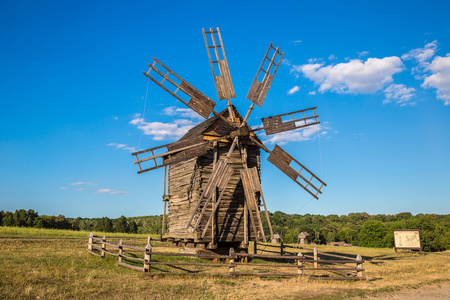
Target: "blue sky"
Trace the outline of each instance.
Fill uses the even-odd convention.
[[[284,58],[262,108],[256,107],[249,120],[251,126],[259,125],[264,117],[316,106],[322,124],[318,127],[272,136],[258,135],[270,149],[277,143],[327,183],[320,200],[315,200],[266,160],[268,154],[262,153],[262,185],[269,210],[303,214],[346,214],[353,212],[393,214],[401,212],[450,214],[450,24],[448,17],[450,1],[377,1],[285,1],[269,2],[261,1],[220,3],[192,1],[136,1],[131,5],[121,1],[0,1],[0,210],[34,209],[41,214],[63,214],[69,217],[111,217],[162,214],[162,197],[163,173],[162,169],[138,175],[130,151],[154,147],[172,142],[201,120],[179,102],[142,75],[154,56],[217,103],[216,111],[224,110],[226,103],[218,101],[201,30],[210,27],[220,28],[237,98],[231,101],[243,115],[251,103],[245,98],[264,54],[271,41],[284,52]]]

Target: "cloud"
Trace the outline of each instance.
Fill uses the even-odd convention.
[[[360,56],[358,57],[363,57],[368,55],[369,53],[369,51],[361,51],[363,52],[358,52],[356,53]]]
[[[416,62],[417,66],[412,68],[411,74],[416,74],[416,79],[421,79],[423,74],[426,70],[429,65],[430,65],[429,60],[434,56],[437,49],[438,44],[436,40],[427,44],[422,48],[411,49],[408,53],[402,55],[401,58],[404,60],[412,60]]]
[[[300,87],[299,86],[295,86],[291,88],[287,93],[288,95],[292,95],[300,90]]]
[[[71,183],[71,185],[84,185],[93,186],[97,186],[97,185],[96,183],[82,182],[73,182],[75,183]]]
[[[168,107],[163,110],[163,114],[170,116],[178,116],[184,118],[192,119],[203,120],[203,117],[190,108],[178,108],[174,106],[169,106],[171,107]]]
[[[131,152],[135,152],[138,150],[134,147],[129,147],[125,144],[110,143],[106,145],[108,146],[112,146],[116,148],[116,149],[120,149],[125,150]]]
[[[78,191],[83,191],[87,189],[85,188],[82,187],[82,188],[75,189]]]
[[[58,189],[62,190],[66,190],[69,188],[67,187],[60,187]]]
[[[382,58],[369,58],[365,61],[358,59],[353,59],[346,63],[342,63],[326,66],[322,63],[313,63],[302,65],[293,65],[291,68],[291,73],[300,74],[311,80],[319,86],[319,92],[332,91],[339,93],[368,94],[374,93],[384,88],[384,85],[393,81],[392,75],[403,71],[404,65],[399,57],[393,56]]]
[[[128,194],[128,192],[118,191],[110,189],[100,189],[96,191],[93,193],[98,194],[110,194],[121,195]]]
[[[331,54],[328,58],[330,60],[335,60],[336,59],[335,55]]]
[[[310,140],[317,136],[319,132],[326,134],[326,131],[323,131],[324,127],[321,123],[316,125],[313,125],[305,128],[288,131],[283,132],[268,136],[263,136],[264,143],[271,144],[277,144],[282,145],[294,141],[305,141]]]
[[[312,91],[308,93],[311,95],[316,95],[316,91]]]
[[[402,55],[401,58],[404,60],[414,60],[419,63],[425,63],[429,60],[434,56],[437,49],[438,44],[436,40],[434,40],[434,41],[427,44],[422,48],[418,48],[410,50],[408,53]]]
[[[409,88],[402,84],[392,84],[385,89],[384,88],[385,97],[386,97],[384,101],[383,100],[383,104],[394,102],[403,106],[410,104],[408,105],[414,105],[415,103],[414,102],[410,102],[412,97],[414,96],[415,89],[411,87],[412,88]]]
[[[157,122],[147,122],[142,118],[140,114],[136,114],[132,120],[128,123],[135,126],[142,131],[145,135],[149,135],[155,140],[178,139],[182,137],[190,129],[200,122],[203,118],[191,109],[182,108],[178,108],[174,106],[164,108],[163,114],[170,116],[182,117],[169,123]]]
[[[429,88],[433,88],[437,89],[437,99],[443,100],[445,105],[450,105],[450,52],[444,57],[436,56],[426,69],[433,74],[424,77],[424,81],[421,87]]]
[[[300,40],[297,40],[289,42],[289,44],[294,44],[295,46],[299,45],[302,41]]]

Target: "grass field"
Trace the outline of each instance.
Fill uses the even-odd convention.
[[[206,275],[202,276],[176,275],[170,276],[151,276],[116,265],[117,258],[110,256],[103,258],[91,255],[86,250],[88,232],[75,232],[59,230],[31,229],[0,227],[0,299],[57,299],[76,298],[115,299],[288,299],[300,298],[321,299],[339,299],[353,297],[375,296],[405,288],[416,289],[435,283],[448,283],[450,279],[450,251],[420,255],[408,252],[396,253],[391,249],[353,248],[318,246],[319,250],[355,256],[360,253],[366,261],[364,264],[366,281],[321,281],[309,280],[305,277],[295,278],[231,277]]]

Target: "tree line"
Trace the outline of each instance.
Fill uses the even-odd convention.
[[[370,215],[366,213],[352,213],[340,216],[333,214],[327,216],[306,214],[305,215],[289,214],[278,211],[269,214],[274,232],[280,234],[285,243],[297,243],[299,232],[307,232],[311,235],[309,241],[318,244],[326,244],[332,242],[344,242],[357,246],[383,248],[389,248],[394,246],[393,229],[419,229],[422,248],[426,251],[439,251],[450,250],[450,215],[426,214],[413,215],[408,212],[391,215],[380,214],[376,215]],[[10,226],[75,230],[126,233],[160,234],[162,227],[162,215],[154,216],[127,217],[122,216],[113,220],[107,217],[99,218],[67,218],[63,215],[55,216],[39,215],[33,210],[20,209],[13,213],[8,211],[0,211],[0,225],[5,226]],[[269,235],[268,223],[264,222],[264,232]],[[261,211],[261,218],[265,219],[265,213]]]

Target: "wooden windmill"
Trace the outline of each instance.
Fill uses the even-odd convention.
[[[262,106],[283,55],[279,49],[270,44],[246,98],[252,102],[244,118],[240,115],[230,101],[235,94],[219,29],[212,29],[208,31],[202,30],[219,100],[227,100],[227,108],[221,112],[214,111],[216,103],[196,89],[154,57],[149,71],[143,73],[152,81],[199,114],[206,120],[193,128],[177,142],[133,153],[139,168],[138,174],[164,167],[164,208],[162,238],[183,245],[212,249],[223,247],[236,247],[247,248],[250,240],[267,240],[263,228],[263,221],[267,221],[272,240],[273,233],[260,183],[260,149],[269,153],[268,160],[316,199],[321,193],[321,188],[326,184],[279,146],[275,145],[274,150],[269,150],[258,138],[254,132],[262,130],[268,135],[319,124],[315,107],[261,119],[264,127],[253,129],[246,124],[255,105]],[[165,227],[166,209],[167,200],[169,204],[167,231]],[[261,219],[260,206],[264,206],[265,220]],[[166,194],[167,170],[168,168],[168,194]],[[145,162],[150,162],[151,166],[144,166]]]

